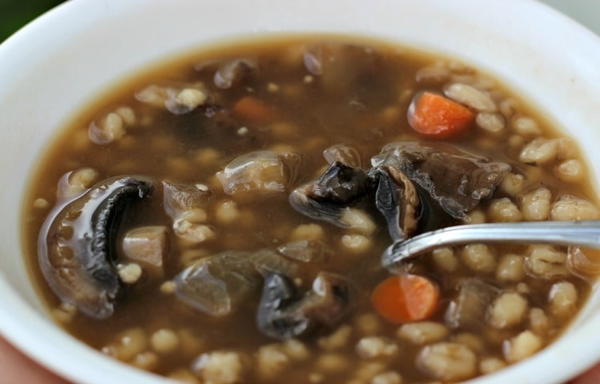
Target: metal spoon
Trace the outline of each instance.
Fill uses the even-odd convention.
[[[600,219],[591,221],[557,221],[487,224],[463,225],[449,227],[421,234],[407,240],[395,243],[388,247],[382,256],[382,263],[384,267],[389,269],[399,262],[439,247],[474,242],[529,243],[540,243],[562,245],[574,245],[600,249]]]

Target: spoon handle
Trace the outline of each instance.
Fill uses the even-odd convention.
[[[557,221],[483,224],[453,226],[421,234],[405,241],[395,243],[388,247],[382,256],[383,266],[387,268],[400,261],[434,249],[438,247],[475,242],[530,243],[540,243],[562,245],[574,245],[592,248],[600,248],[600,220],[593,220],[589,221]]]

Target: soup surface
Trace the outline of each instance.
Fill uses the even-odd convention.
[[[497,245],[475,244],[439,249],[401,263],[388,271],[380,263],[386,247],[427,230],[467,223],[597,219],[600,215],[585,166],[572,139],[558,135],[547,122],[494,80],[458,62],[376,42],[329,36],[308,36],[240,44],[207,51],[170,63],[127,82],[80,114],[49,149],[33,178],[24,213],[25,241],[32,272],[56,320],[71,334],[107,355],[143,369],[186,382],[212,384],[288,382],[303,383],[399,384],[460,381],[495,371],[528,357],[553,341],[584,304],[599,261],[588,251],[541,245]]]

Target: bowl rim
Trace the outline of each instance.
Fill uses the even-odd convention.
[[[56,327],[51,327],[43,317],[20,297],[19,293],[4,279],[4,272],[0,270],[0,294],[7,308],[13,308],[22,315],[15,318],[10,311],[0,311],[0,334],[20,350],[45,367],[65,378],[78,383],[104,383],[104,377],[90,377],[90,372],[113,371],[122,381],[161,384],[170,380],[134,368],[101,355]],[[10,37],[0,45],[0,58],[10,55],[27,55],[21,47],[26,46],[35,41],[58,22],[86,11],[88,2],[81,0],[71,0],[56,7],[29,23]],[[577,357],[571,359],[568,373],[561,372],[554,367],[544,367],[553,375],[552,380],[557,381],[569,379],[571,375],[581,372],[600,359],[600,352],[586,336],[585,330],[593,329],[593,321],[588,321],[581,330],[577,330],[568,336],[571,345],[577,345],[580,351]],[[547,5],[533,0],[520,0],[509,5],[514,8],[523,6],[545,15],[563,30],[571,32],[574,36],[585,37],[591,48],[600,47],[600,37],[570,18]],[[468,383],[502,383],[501,379],[512,372],[521,371],[527,367],[537,363],[539,369],[543,351],[527,361],[507,368],[497,374],[474,379]],[[95,352],[95,358],[85,360],[79,359],[78,364],[71,366],[65,365],[65,358],[62,354],[61,346],[70,353],[92,356],[91,351]],[[476,5],[474,0],[454,1],[458,3]],[[40,342],[39,331],[46,335],[44,342]],[[600,321],[600,312],[593,317]],[[492,0],[497,4],[502,0]],[[533,382],[540,382],[532,378]]]

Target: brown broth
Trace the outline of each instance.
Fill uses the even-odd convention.
[[[414,93],[426,90],[440,92],[447,81],[416,83],[415,73],[425,66],[449,60],[384,43],[346,37],[322,36],[302,36],[243,43],[211,49],[164,63],[113,88],[77,115],[48,147],[32,177],[23,213],[23,238],[32,280],[50,309],[61,304],[45,282],[38,265],[36,251],[38,232],[50,209],[33,208],[35,199],[45,199],[51,206],[56,203],[57,183],[63,174],[87,166],[99,172],[99,180],[122,174],[141,175],[187,183],[205,183],[216,195],[207,211],[217,239],[189,248],[169,232],[170,251],[166,259],[164,280],[144,277],[129,289],[112,317],[98,321],[78,313],[62,325],[71,334],[98,350],[114,344],[118,334],[132,328],[142,328],[148,337],[161,327],[178,331],[179,345],[172,353],[158,354],[158,361],[145,368],[162,375],[189,369],[192,361],[201,354],[217,350],[233,350],[253,359],[260,347],[275,342],[257,332],[255,314],[260,293],[229,318],[215,319],[196,311],[168,294],[161,293],[160,284],[176,275],[184,266],[182,258],[187,249],[198,249],[203,256],[227,250],[253,250],[276,247],[289,241],[292,232],[298,225],[316,223],[326,232],[323,241],[334,250],[334,257],[319,268],[351,277],[361,294],[352,315],[342,323],[353,326],[349,340],[334,351],[324,351],[317,340],[333,331],[324,329],[320,335],[303,339],[311,354],[308,359],[292,363],[280,374],[289,384],[311,382],[343,383],[357,377],[357,370],[374,361],[384,366],[379,372],[395,371],[402,376],[406,384],[434,379],[415,366],[415,357],[421,348],[395,336],[398,326],[376,317],[379,330],[373,334],[391,339],[400,349],[398,356],[363,359],[356,354],[355,345],[364,335],[357,324],[359,316],[375,314],[368,297],[374,286],[388,275],[379,264],[380,255],[390,243],[384,221],[373,208],[369,213],[379,228],[368,238],[370,249],[357,253],[342,246],[340,238],[348,231],[304,216],[289,207],[287,193],[233,198],[242,214],[235,224],[219,224],[215,219],[216,202],[233,199],[221,190],[214,175],[236,157],[251,151],[288,147],[302,155],[302,162],[290,190],[316,177],[326,163],[321,154],[325,148],[341,142],[352,146],[361,153],[363,168],[389,141],[422,140],[406,123],[406,111]],[[218,126],[199,109],[178,116],[135,100],[134,94],[146,85],[203,82],[218,104],[229,110],[238,99],[251,94],[277,111],[277,119],[263,125],[241,120]],[[526,193],[542,185],[551,190],[553,197],[569,193],[594,202],[598,201],[588,177],[577,183],[564,183],[552,173],[557,162],[541,166],[519,164],[518,156],[522,146],[510,147],[510,137],[516,134],[508,127],[497,136],[473,126],[468,133],[452,143],[510,164],[526,175]],[[456,293],[455,283],[463,277],[483,277],[507,292],[520,289],[516,283],[496,281],[494,274],[482,275],[461,264],[454,273],[442,273],[431,257],[422,257],[413,268],[440,284],[441,305],[432,321],[444,322],[444,309]],[[228,90],[218,90],[212,85],[213,70],[195,71],[194,66],[214,59],[257,56],[261,72]],[[106,145],[97,145],[87,139],[88,125],[123,104],[134,109],[137,121],[122,139]],[[302,46],[323,44],[349,44],[334,75],[311,76],[302,64]],[[144,225],[172,225],[158,194],[129,211],[120,228],[121,237],[127,230]],[[503,359],[502,343],[529,328],[526,319],[508,330],[495,330],[482,321],[481,328],[471,330],[481,341],[483,349],[474,351],[478,357],[494,356]],[[543,116],[495,81],[490,92],[496,100],[516,99],[518,114],[535,118],[543,137],[563,137]],[[520,282],[528,286],[528,306],[547,309],[547,294],[555,280],[544,280],[528,275]],[[550,330],[541,337],[546,346],[567,326],[570,318],[551,318]],[[577,308],[583,305],[590,289],[589,282],[569,275],[579,294]],[[526,255],[527,246],[491,246],[497,257],[509,253]],[[339,357],[341,368],[322,369],[322,357],[329,353]],[[472,79],[489,79],[476,70],[464,66],[454,74]],[[262,382],[256,370],[248,368],[244,382]],[[462,330],[452,330],[445,340],[453,340]],[[509,196],[498,189],[494,198]],[[247,127],[247,133],[240,135],[237,129]],[[301,286],[307,288],[311,282],[303,280]],[[355,381],[368,383],[371,377]],[[479,210],[486,212],[488,201]],[[472,376],[483,373],[477,368]],[[459,257],[461,247],[454,251]]]

